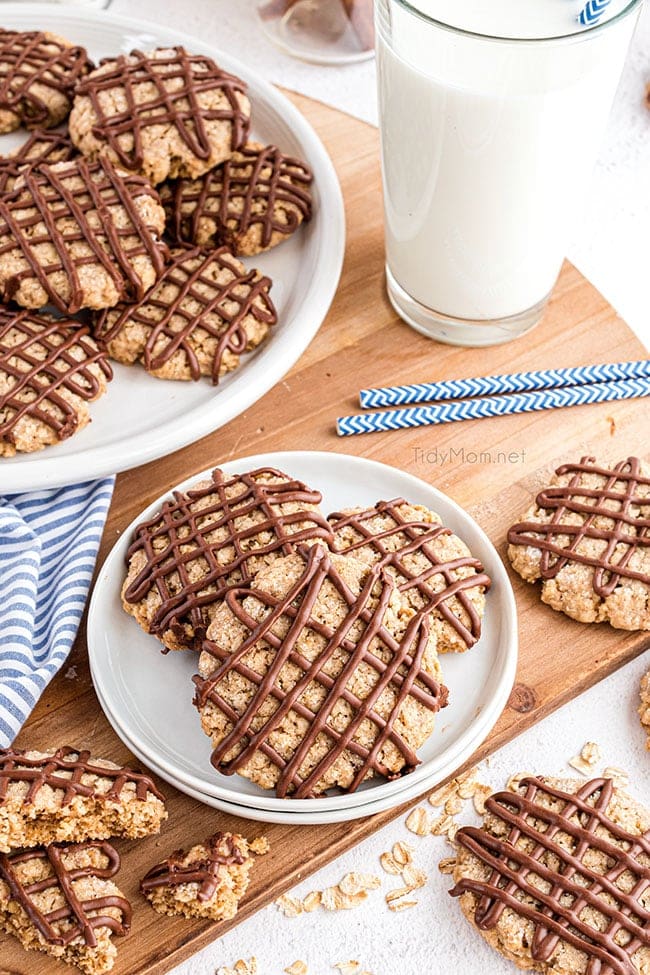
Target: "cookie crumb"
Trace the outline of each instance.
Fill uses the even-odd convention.
[[[276,899],[275,904],[284,916],[288,918],[294,918],[300,915],[303,911],[303,906],[301,900],[298,898],[284,893],[283,895]]]

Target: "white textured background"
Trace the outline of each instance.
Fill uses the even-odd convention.
[[[412,837],[399,822],[388,827],[304,883],[297,893],[336,884],[346,872],[356,869],[381,873],[377,856],[399,838],[408,838],[416,844],[416,861],[430,873],[430,883],[415,895],[419,906],[403,913],[390,913],[382,898],[398,879],[386,875],[382,890],[372,892],[364,905],[352,911],[330,914],[320,911],[289,921],[272,906],[250,919],[175,970],[175,975],[212,975],[216,967],[256,955],[261,975],[280,975],[289,963],[299,958],[308,962],[310,975],[327,975],[335,962],[357,958],[372,975],[427,975],[507,973],[515,969],[492,952],[466,923],[447,893],[449,878],[438,875],[436,863],[449,853],[443,839]],[[601,290],[646,343],[650,344],[650,113],[642,102],[645,85],[650,79],[650,7],[645,11],[628,61],[602,153],[594,175],[587,209],[569,252],[570,258]],[[483,772],[484,780],[501,787],[513,771],[567,772],[566,763],[589,738],[600,743],[604,764],[620,765],[632,774],[634,795],[650,803],[650,760],[636,714],[639,678],[650,663],[646,654],[501,750]],[[112,11],[152,19],[197,35],[243,58],[270,80],[305,93],[372,122],[377,122],[373,62],[337,69],[303,65],[279,54],[257,29],[250,0],[113,0]]]

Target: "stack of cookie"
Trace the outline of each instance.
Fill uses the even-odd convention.
[[[47,33],[0,30],[0,133],[26,126],[31,136],[14,155],[0,160],[0,319],[0,457],[37,449],[70,436],[89,422],[88,403],[103,394],[112,375],[107,356],[127,364],[139,362],[156,378],[191,380],[209,376],[214,383],[238,366],[242,355],[264,341],[277,321],[269,278],[245,267],[238,258],[257,254],[286,240],[311,214],[310,169],[276,148],[249,141],[251,107],[244,82],[222,70],[213,60],[178,47],[116,56],[94,67],[83,49]],[[51,131],[68,117],[68,131]]]
[[[11,749],[0,751],[0,928],[17,938],[26,949],[37,949],[76,966],[89,975],[110,971],[117,953],[111,937],[128,934],[132,908],[113,880],[120,867],[120,856],[108,841],[110,837],[140,838],[158,832],[167,815],[163,798],[150,777],[102,759],[92,759],[89,752],[66,747],[44,752]]]
[[[369,777],[398,778],[419,765],[417,751],[433,732],[436,714],[447,703],[438,654],[468,650],[479,640],[489,578],[461,540],[444,527],[436,513],[398,498],[366,510],[351,509],[323,517],[320,492],[276,469],[266,468],[229,476],[219,470],[187,492],[176,492],[155,515],[137,527],[128,552],[128,572],[123,588],[123,607],[168,650],[198,652],[195,699],[203,729],[214,745],[212,763],[221,774],[239,774],[285,798],[317,797],[334,787],[353,793]]]

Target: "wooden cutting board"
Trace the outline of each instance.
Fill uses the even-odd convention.
[[[461,423],[434,428],[338,439],[333,429],[336,416],[356,410],[358,389],[365,386],[644,358],[643,346],[602,296],[573,266],[565,265],[543,323],[527,337],[510,344],[476,351],[444,346],[425,339],[400,322],[388,304],[384,291],[382,223],[377,131],[373,128],[305,97],[290,97],[313,123],[331,153],[344,190],[349,238],[341,285],[327,320],[312,344],[287,377],[237,420],[184,450],[119,477],[99,559],[100,565],[123,528],[153,499],[193,473],[237,457],[271,450],[318,449],[364,455],[407,470],[446,492],[473,514],[503,555],[506,529],[556,464],[593,452],[599,459],[613,461],[647,451],[650,408],[647,400]],[[223,815],[165,786],[170,816],[161,836],[134,843],[116,842],[124,860],[118,883],[135,908],[132,933],[120,943],[115,973],[160,975],[375,830],[404,812],[401,808],[363,821],[330,826],[265,826]],[[541,604],[538,591],[512,576],[519,611],[520,657],[516,686],[498,725],[473,760],[492,751],[650,646],[650,634],[618,632],[605,625],[582,626]],[[271,842],[271,853],[256,864],[251,885],[235,921],[222,926],[163,918],[153,912],[138,893],[138,881],[160,856],[201,839],[216,829],[240,831],[249,838],[263,833]],[[94,754],[125,762],[131,758],[104,718],[91,686],[83,625],[67,669],[53,681],[16,743],[24,748],[67,743],[92,748]],[[0,945],[0,975],[62,974],[62,964],[24,952],[9,938]]]

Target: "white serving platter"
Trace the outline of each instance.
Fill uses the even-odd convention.
[[[190,51],[209,55],[227,70],[246,80],[252,104],[252,138],[277,145],[286,152],[306,160],[314,172],[314,217],[286,243],[244,262],[270,276],[274,283],[271,294],[280,318],[268,342],[247,357],[236,372],[224,377],[215,388],[206,378],[196,383],[163,381],[149,376],[142,368],[114,364],[115,377],[104,398],[91,405],[92,423],[65,442],[31,454],[1,459],[0,489],[5,493],[60,486],[122,471],[173,452],[224,425],[253,404],[278,382],[302,354],[322,324],[336,291],[342,265],[345,240],[345,220],[341,191],[332,162],[313,128],[285,96],[246,65],[213,46],[158,24],[76,7],[51,4],[2,3],[2,24],[6,29],[46,29],[85,46],[93,60],[138,48],[145,49],[182,44]],[[0,155],[5,155],[25,139],[25,131],[0,137]]]

